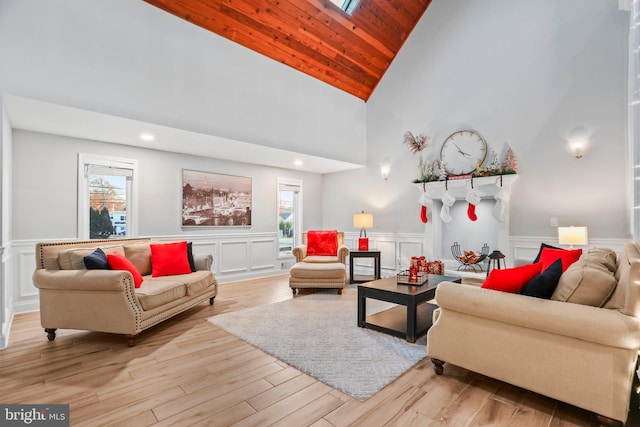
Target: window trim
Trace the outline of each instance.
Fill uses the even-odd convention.
[[[137,237],[138,223],[138,160],[84,153],[78,153],[78,196],[77,194],[78,206],[77,220],[78,228],[77,235],[80,240],[89,240],[90,235],[89,224],[89,184],[87,174],[87,165],[97,165],[107,167],[126,169],[130,169],[134,172],[130,183],[128,182],[127,191],[130,192],[130,199],[127,206],[128,210],[127,215],[127,232],[125,237]]]
[[[295,186],[299,187],[297,198],[297,203],[295,207],[294,226],[294,238],[293,247],[302,243],[302,237],[303,195],[303,181],[295,179],[277,177],[276,199],[277,201],[276,211],[279,209],[280,202],[280,198],[279,194],[281,185]],[[281,253],[279,249],[279,236],[278,239],[278,258],[288,258],[293,256],[292,252],[285,253]],[[276,230],[279,230],[279,216],[276,212]]]

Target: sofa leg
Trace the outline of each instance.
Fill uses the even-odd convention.
[[[292,292],[294,296],[295,296],[297,292],[297,288],[292,288]]]
[[[209,300],[209,304],[212,305],[214,304],[215,295],[213,298],[212,296]]]
[[[56,337],[56,332],[57,328],[46,328],[43,330],[47,333],[47,337],[49,341],[54,341]]]
[[[342,290],[340,287],[338,290],[338,294],[341,295],[342,295]]]
[[[623,423],[621,421],[600,415],[596,415],[596,419],[598,423],[600,426],[611,427],[623,427]]]
[[[130,347],[136,346],[135,345],[135,340],[137,336],[137,334],[132,335],[130,334],[126,334],[127,341],[127,345]]]
[[[438,359],[436,359],[432,358],[431,360],[433,364],[433,368],[435,373],[438,375],[442,375],[444,370],[444,364],[445,362]]]

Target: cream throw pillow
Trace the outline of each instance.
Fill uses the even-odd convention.
[[[84,256],[88,255],[93,252],[94,252],[97,247],[90,248],[74,248],[63,251],[58,254],[58,264],[62,270],[78,270],[85,269],[84,260]],[[100,246],[101,249],[107,254],[118,252],[123,255],[125,255],[124,249],[122,245],[113,245],[111,246]]]

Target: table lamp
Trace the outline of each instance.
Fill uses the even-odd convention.
[[[354,214],[353,225],[354,223],[354,228],[360,228],[360,236],[358,240],[358,250],[363,251],[368,251],[368,239],[366,235],[366,228],[373,228],[373,214],[362,212],[358,214]]]
[[[587,237],[587,227],[585,226],[577,227],[572,226],[568,227],[558,227],[558,239],[560,245],[569,245],[570,249],[572,249],[574,245],[586,245],[588,240]]]

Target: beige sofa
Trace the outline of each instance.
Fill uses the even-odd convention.
[[[36,270],[33,275],[33,283],[39,290],[41,323],[48,335],[49,340],[54,340],[57,328],[79,329],[103,332],[125,334],[131,347],[135,344],[135,336],[142,331],[207,300],[212,304],[217,292],[217,283],[211,270],[212,255],[194,255],[196,271],[189,274],[158,277],[151,277],[151,260],[150,239],[111,239],[102,240],[37,243],[36,248]],[[107,253],[118,252],[126,256],[143,275],[144,281],[136,290],[131,272],[119,270],[86,270],[82,258],[100,246]]]
[[[551,300],[541,299],[448,282],[440,283],[435,297],[440,308],[434,314],[434,323],[428,332],[427,355],[431,357],[437,374],[442,374],[444,361],[580,407],[598,414],[600,422],[620,425],[627,420],[633,379],[640,345],[640,253],[638,245],[629,243],[613,262],[612,273],[614,284],[610,291],[604,287],[600,292],[610,292],[600,307],[555,300],[565,277],[575,275],[576,270],[585,272],[584,281],[593,280],[593,271],[583,262],[584,254],[574,267],[562,274],[559,285]],[[594,289],[575,289],[574,296],[593,298]]]
[[[289,284],[294,296],[299,289],[310,288],[337,289],[340,294],[346,283],[346,260],[349,250],[344,244],[344,232],[338,232],[338,248],[336,256],[307,256],[306,237],[308,233],[303,233],[303,244],[294,248],[292,252],[296,259],[296,264],[291,268],[290,274]]]

